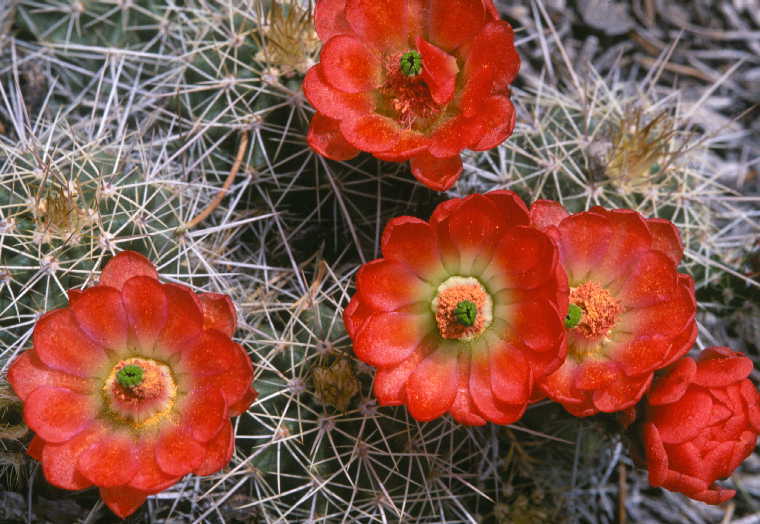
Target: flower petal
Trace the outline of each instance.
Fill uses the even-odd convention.
[[[452,187],[459,177],[462,170],[462,163],[459,154],[446,158],[437,158],[426,151],[416,155],[411,158],[411,168],[413,176],[428,188],[438,191],[445,191]]]
[[[559,347],[564,339],[564,319],[552,303],[544,301],[531,301],[518,304],[510,307],[512,314],[510,331],[508,335],[509,340],[519,345],[523,345],[531,350],[540,352],[549,351],[559,351]]]
[[[610,244],[604,258],[593,274],[598,275],[610,275],[610,280],[598,282],[606,288],[615,278],[623,277],[628,283],[629,270],[625,269],[629,260],[636,259],[639,254],[649,250],[652,243],[652,237],[644,219],[639,213],[628,209],[608,210],[594,206],[590,211],[600,214],[608,220],[615,232],[610,238]]]
[[[504,225],[503,216],[492,201],[482,195],[476,194],[466,198],[461,206],[438,228],[439,233],[439,242],[444,256],[451,252],[455,252],[459,261],[459,271],[463,274],[479,274],[489,263],[497,241],[504,232]]]
[[[89,393],[93,388],[93,381],[72,375],[49,368],[42,363],[34,350],[30,349],[21,353],[12,363],[8,371],[7,379],[17,396],[22,400],[26,400],[29,395],[39,387],[48,386],[62,387],[81,394]]]
[[[394,260],[406,265],[419,277],[426,280],[437,279],[445,271],[441,263],[435,232],[428,222],[412,217],[403,216],[391,219],[385,227],[381,241],[381,247],[383,255],[386,259]]]
[[[250,385],[239,400],[228,406],[228,416],[233,417],[238,416],[247,411],[252,404],[258,397],[258,392]]]
[[[664,219],[657,218],[647,219],[647,224],[653,239],[652,248],[660,250],[667,255],[677,267],[683,256],[683,246],[678,229],[671,221]]]
[[[121,292],[115,288],[106,286],[96,286],[86,290],[70,307],[76,319],[83,332],[98,344],[104,347],[108,351],[119,353],[126,348],[127,343],[129,322],[122,300]],[[139,277],[147,279],[150,277]]]
[[[529,225],[529,213],[528,208],[520,197],[512,191],[506,190],[495,190],[484,194],[485,197],[493,202],[504,217],[505,223],[511,227],[525,225]]]
[[[339,121],[329,118],[322,113],[316,112],[312,118],[310,124],[307,134],[307,141],[309,146],[319,154],[327,158],[338,161],[344,161],[352,158],[359,154],[359,150],[347,142],[339,128]]]
[[[679,285],[669,300],[644,308],[625,311],[619,315],[616,327],[631,332],[639,332],[643,333],[652,332],[658,333],[664,336],[674,336],[679,334],[694,321],[696,306],[691,276],[686,278],[679,278]]]
[[[231,460],[234,449],[234,437],[231,424],[226,421],[213,438],[205,444],[206,450],[206,455],[203,461],[193,472],[197,475],[203,476],[212,474],[222,469]]]
[[[373,366],[384,367],[394,366],[410,356],[419,345],[429,330],[424,316],[407,313],[391,312],[373,314],[354,339],[354,352],[363,361]]]
[[[413,157],[426,151],[430,144],[430,139],[425,135],[417,131],[406,129],[402,133],[399,142],[394,145],[391,149],[385,151],[372,153],[376,158],[387,161],[398,162],[403,162]]]
[[[377,369],[374,380],[373,389],[374,394],[380,405],[401,405],[404,401],[404,388],[409,377],[426,356],[436,349],[436,345],[424,344],[419,345],[411,355],[396,365]]]
[[[560,223],[558,227],[561,239],[560,246],[560,254],[571,285],[576,285],[588,279],[590,274],[601,264],[608,249],[613,235],[613,230],[608,220],[598,215],[587,212],[570,215]]]
[[[660,251],[647,251],[636,258],[634,262],[625,269],[625,281],[623,287],[617,295],[622,301],[623,305],[628,308],[644,308],[668,300],[675,290],[677,283],[677,274],[671,260]]]
[[[195,294],[190,288],[182,285],[168,283],[162,285],[167,299],[167,314],[166,323],[158,339],[156,346],[161,356],[167,357],[181,351],[183,347],[199,336],[203,326],[203,315],[201,311],[202,306]]]
[[[70,308],[49,311],[38,320],[33,333],[33,344],[35,352],[41,362],[53,369],[81,377],[88,377],[96,375],[99,367],[106,362],[106,353],[90,339],[79,327]]]
[[[644,447],[646,452],[649,482],[653,487],[661,486],[666,482],[669,467],[668,460],[668,456],[658,430],[656,426],[651,423],[646,423],[643,430],[644,442]]]
[[[120,518],[124,519],[136,511],[145,501],[148,495],[147,493],[125,486],[120,486],[116,487],[101,487],[99,491],[102,499],[109,509]]]
[[[542,230],[554,226],[559,226],[560,222],[569,216],[567,210],[559,203],[555,201],[545,200],[537,200],[532,205],[530,209],[530,220],[532,224]]]
[[[56,443],[65,441],[82,431],[90,425],[97,413],[96,406],[91,398],[61,387],[42,386],[36,389],[28,396],[24,405],[23,414],[25,423],[38,435],[48,443]]]
[[[575,386],[581,390],[595,390],[604,388],[617,379],[622,380],[626,380],[620,374],[614,362],[606,361],[595,361],[587,360],[579,364],[578,370],[575,377]]]
[[[146,492],[154,492],[173,484],[181,477],[167,474],[158,467],[155,456],[155,442],[151,440],[146,440],[141,442],[137,451],[138,468],[135,475],[129,482],[129,486],[135,489]]]
[[[753,362],[741,353],[735,352],[724,353],[722,354],[709,351],[715,348],[710,348],[702,353],[697,363],[697,370],[692,382],[698,385],[711,388],[724,387],[747,378],[753,369]]]
[[[346,0],[320,0],[316,6],[314,17],[314,23],[315,29],[321,41],[326,42],[335,35],[342,34],[350,34],[353,32],[345,17],[345,10]]]
[[[480,415],[470,393],[470,365],[471,356],[468,351],[463,351],[459,353],[458,372],[458,386],[456,396],[449,411],[453,419],[460,424],[474,426],[480,426],[486,424],[487,420]]]
[[[624,373],[629,376],[634,376],[652,372],[657,369],[667,355],[670,345],[670,341],[666,338],[658,334],[651,335],[644,335],[639,336],[628,342],[619,344],[614,350],[613,357],[619,364]]]
[[[678,401],[684,394],[688,388],[696,374],[697,366],[694,360],[688,357],[685,357],[677,362],[667,373],[658,378],[648,395],[648,400],[649,404],[654,406],[673,403]]]
[[[111,432],[104,434],[89,447],[80,454],[77,462],[80,473],[95,485],[102,487],[113,487],[128,484],[135,474],[139,465],[138,456],[138,446],[130,436]]]
[[[210,293],[201,293],[198,297],[202,306],[203,318],[203,329],[215,329],[226,335],[231,337],[234,335],[237,325],[237,316],[234,305],[230,297],[224,294]]]
[[[416,39],[416,47],[421,57],[422,65],[422,78],[428,87],[433,100],[442,107],[450,102],[454,95],[456,79],[459,69],[455,57],[447,53],[438,47],[431,44],[418,35]]]
[[[79,472],[77,466],[80,455],[94,443],[101,438],[105,431],[104,427],[99,424],[93,424],[69,440],[59,443],[47,443],[44,448],[40,459],[46,479],[50,484],[63,489],[78,490],[90,487],[93,483]]]
[[[241,347],[228,337],[215,330],[204,331],[194,344],[181,353],[180,367],[196,377],[205,377],[229,373],[239,368],[245,359],[241,358],[244,353]]]
[[[306,73],[303,83],[304,94],[308,100],[317,111],[332,119],[341,120],[372,112],[374,108],[371,97],[364,93],[347,93],[331,86],[325,79],[321,64],[317,64]]]
[[[103,269],[99,281],[99,285],[112,287],[120,290],[126,281],[136,276],[144,276],[157,279],[158,275],[154,265],[144,256],[134,251],[122,251],[109,260],[109,261]]]
[[[381,81],[380,74],[380,61],[377,55],[363,44],[361,40],[349,35],[337,35],[326,42],[321,51],[320,58],[320,66],[323,77],[333,88],[348,93],[359,93],[371,90],[378,86]]]
[[[349,305],[345,308],[343,316],[344,324],[351,339],[354,339],[367,320],[374,312],[372,309],[362,302],[358,294],[354,294],[350,301]]]
[[[341,121],[339,127],[342,134],[348,143],[362,151],[373,152],[379,152],[391,149],[401,140],[402,132],[401,128],[390,118],[373,113]]]
[[[480,120],[482,132],[473,143],[469,145],[469,149],[477,151],[482,151],[490,149],[497,146],[509,137],[512,133],[514,129],[516,121],[516,112],[514,106],[507,96],[501,95],[496,95],[485,99],[481,103],[480,112],[475,116]]]
[[[433,0],[429,2],[428,34],[432,42],[448,51],[454,50],[462,44],[471,40],[481,29],[486,21],[486,15],[482,0]]]
[[[469,117],[459,114],[441,122],[432,130],[431,139],[431,143],[428,149],[430,154],[439,158],[448,158],[457,155],[463,150],[467,148],[481,137],[483,133],[485,124],[482,118]]]
[[[362,266],[357,273],[356,280],[357,293],[368,307],[380,311],[392,311],[411,304],[432,299],[432,288],[413,273],[408,266],[400,262],[386,259],[378,259]]]
[[[488,359],[488,351],[482,349],[473,351],[470,369],[469,392],[479,413],[486,419],[497,424],[510,424],[518,420],[525,411],[527,403],[519,404],[503,404],[495,398],[491,380],[497,372],[491,370],[492,363]]]
[[[416,368],[407,381],[405,389],[406,403],[410,414],[416,419],[422,421],[428,421],[443,415],[451,406],[457,393],[458,375],[457,354],[458,350],[455,344],[442,343],[437,350],[425,358]]]
[[[359,38],[380,49],[390,48],[399,50],[407,44],[408,18],[406,0],[346,0],[345,17],[353,30]]]
[[[554,244],[548,236],[535,228],[527,226],[508,228],[499,241],[490,264],[481,277],[490,281],[494,291],[506,288],[511,289],[517,288],[526,289],[537,288],[548,280],[554,278],[558,261],[558,251]]]
[[[196,441],[180,426],[171,426],[163,431],[159,437],[155,449],[155,458],[160,469],[169,475],[178,476],[184,475],[198,468],[204,461],[206,454],[206,448]]]
[[[227,408],[224,398],[218,389],[211,387],[205,387],[201,386],[192,390],[183,402],[180,408],[181,416],[181,426],[197,441],[203,443],[213,438],[227,420]]]
[[[595,408],[603,412],[613,412],[622,411],[636,404],[643,396],[649,388],[652,380],[652,374],[648,374],[643,376],[633,378],[625,377],[614,380],[603,388],[594,391],[593,396],[593,403]]]
[[[649,420],[658,427],[662,441],[667,444],[677,444],[696,437],[706,426],[709,421],[713,402],[708,392],[690,387],[676,403],[657,406],[653,406],[650,413]]]
[[[147,353],[152,352],[156,341],[166,325],[168,310],[168,301],[162,285],[157,280],[146,277],[135,277],[124,283],[122,290],[122,301],[138,346]]]
[[[503,343],[497,347],[491,347],[489,353],[490,380],[493,393],[500,402],[517,405],[526,405],[532,393],[533,385],[532,371],[521,351],[507,343]]]

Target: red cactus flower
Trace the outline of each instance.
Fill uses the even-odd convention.
[[[560,259],[567,273],[570,288],[568,324],[568,358],[559,370],[544,379],[540,384],[546,394],[576,416],[587,416],[600,412],[616,412],[637,404],[649,386],[655,370],[663,368],[686,353],[696,339],[694,284],[692,277],[676,272],[683,252],[678,231],[671,222],[661,219],[646,219],[632,210],[608,210],[598,207],[572,216],[557,202],[538,201],[531,208],[531,221],[550,234],[559,247]]]
[[[337,160],[348,160],[364,150],[383,160],[403,162],[410,159],[413,176],[432,189],[441,191],[453,186],[463,168],[459,153],[464,149],[486,150],[496,146],[511,134],[515,123],[515,110],[508,97],[508,87],[518,72],[520,61],[514,47],[512,27],[500,19],[491,0],[320,0],[316,5],[315,22],[317,33],[324,43],[319,63],[308,71],[303,86],[306,97],[317,110],[311,122],[307,138],[309,145],[321,155]]]
[[[445,201],[436,208],[429,222],[410,217],[398,217],[389,222],[381,238],[383,257],[363,265],[357,274],[355,293],[343,316],[357,356],[376,368],[374,394],[382,405],[405,404],[414,418],[427,421],[449,412],[460,423],[477,426],[489,421],[505,424],[519,420],[534,392],[534,382],[559,367],[566,354],[563,320],[567,305],[566,277],[558,261],[557,251],[549,237],[530,225],[527,208],[517,195],[506,190]]]
[[[235,442],[229,418],[245,411],[257,395],[251,384],[253,367],[244,350],[230,339],[236,327],[234,306],[228,296],[209,293],[197,295],[187,286],[159,282],[154,266],[139,253],[125,251],[112,258],[102,271],[99,284],[83,291],[70,291],[70,306],[45,313],[38,321],[33,332],[33,348],[21,353],[9,367],[8,381],[23,402],[24,421],[35,433],[28,453],[41,462],[46,479],[55,486],[75,490],[95,485],[107,505],[122,518],[134,512],[149,495],[169,487],[187,473],[206,475],[221,469],[230,459]]]
[[[753,450],[760,430],[760,395],[748,377],[754,366],[750,359],[725,347],[714,347],[704,350],[696,360],[686,357],[674,364],[665,375],[657,379],[648,396],[643,432],[650,484],[683,493],[692,498],[710,504],[719,504],[733,497],[736,491],[718,486],[715,481],[729,476]]]

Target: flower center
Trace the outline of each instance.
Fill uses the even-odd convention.
[[[166,364],[151,359],[135,357],[120,361],[114,367],[105,382],[102,389],[106,404],[114,420],[138,428],[154,423],[163,418],[172,408],[177,395],[177,387],[170,368]]]
[[[493,317],[493,300],[477,279],[470,277],[453,276],[446,280],[438,287],[436,295],[432,302],[432,307],[441,338],[469,341],[480,335],[491,324]]]
[[[597,338],[607,336],[616,321],[618,315],[622,309],[620,302],[611,295],[606,289],[595,283],[590,281],[570,289],[570,306],[566,320],[566,326],[575,330],[575,333],[588,338]]]
[[[378,109],[399,122],[401,126],[408,128],[422,128],[441,112],[441,108],[433,99],[427,84],[423,81],[421,73],[422,65],[420,54],[413,50],[405,53],[397,53],[387,56],[385,60],[385,79],[379,90],[383,97]]]

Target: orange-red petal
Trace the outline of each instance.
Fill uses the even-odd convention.
[[[110,432],[103,434],[86,449],[80,453],[77,464],[79,472],[91,482],[100,487],[112,487],[126,485],[134,476],[139,466],[138,453],[139,448],[129,435]]]
[[[410,356],[420,344],[427,333],[424,316],[399,312],[375,313],[357,334],[354,341],[354,351],[359,358],[372,365],[380,367],[394,366]]]
[[[324,78],[333,88],[346,93],[359,93],[371,90],[380,84],[380,61],[378,55],[373,51],[365,46],[358,38],[348,35],[338,35],[333,37],[322,47],[319,66]]]
[[[154,279],[140,276],[132,278],[124,283],[122,290],[122,299],[137,346],[147,353],[152,352],[157,339],[165,327],[168,315],[168,300],[163,285]]]
[[[137,276],[144,276],[157,279],[158,275],[154,265],[145,257],[139,253],[132,251],[122,251],[110,259],[102,271],[99,282],[100,285],[109,286],[120,290],[125,282],[131,278]]]
[[[90,392],[93,386],[93,381],[52,369],[44,365],[39,359],[35,351],[31,349],[21,353],[11,364],[8,373],[7,378],[17,396],[22,400],[26,400],[30,393],[41,386],[54,386],[63,387],[78,393],[86,394]]]
[[[426,151],[414,155],[411,159],[411,169],[413,176],[423,184],[429,188],[438,191],[444,191],[452,187],[459,177],[462,170],[462,163],[459,154],[446,158],[441,158],[435,157]]]
[[[102,499],[111,511],[119,517],[124,519],[136,511],[146,500],[148,494],[139,490],[126,486],[120,486],[116,487],[101,487],[99,491]]]
[[[230,337],[234,335],[237,325],[237,316],[234,305],[230,297],[224,294],[210,293],[201,293],[198,297],[201,304],[203,315],[203,329],[214,329]]]
[[[42,438],[47,442],[56,443],[66,441],[89,426],[97,414],[95,403],[88,396],[82,395],[61,387],[42,386],[36,389],[27,397],[23,412],[25,423]]]
[[[339,128],[339,121],[329,118],[322,113],[316,112],[312,118],[310,124],[307,134],[307,140],[308,144],[314,151],[327,158],[338,161],[342,161],[350,159],[359,154],[359,149],[347,142]]]

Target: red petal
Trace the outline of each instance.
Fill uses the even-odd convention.
[[[102,499],[112,512],[120,518],[124,519],[136,511],[145,501],[147,497],[147,493],[125,486],[120,486],[109,488],[103,487],[99,490]]]
[[[430,7],[428,33],[432,42],[448,51],[453,50],[472,39],[482,28],[486,20],[486,15],[482,0],[431,0]]]
[[[498,20],[500,15],[495,5],[494,4],[493,0],[484,0],[484,4],[488,15],[495,20]]]
[[[357,335],[354,341],[354,352],[363,361],[374,366],[383,367],[394,366],[410,356],[419,345],[430,328],[426,324],[427,320],[424,315],[417,315],[406,313],[392,312],[388,313],[377,313],[371,317]]]
[[[156,461],[160,469],[169,475],[178,476],[184,475],[198,468],[204,461],[206,454],[205,447],[196,441],[182,428],[178,426],[172,426],[163,432],[158,439],[155,450]]]
[[[694,389],[688,389],[676,403],[651,407],[649,420],[658,427],[662,441],[668,444],[680,443],[695,437],[706,427],[710,417],[713,401],[709,394],[702,390]]]
[[[373,314],[373,310],[362,302],[358,294],[355,294],[351,299],[349,305],[345,308],[343,318],[345,326],[350,338],[354,339],[369,317]]]
[[[372,153],[377,158],[383,160],[395,162],[403,162],[413,157],[426,151],[430,144],[430,139],[421,133],[413,130],[407,129],[402,132],[399,142],[394,145],[394,147],[386,151]]]
[[[106,433],[80,454],[78,461],[78,470],[92,483],[101,487],[110,487],[121,486],[128,483],[134,476],[139,465],[138,456],[138,446],[129,436],[112,433]]]
[[[201,303],[191,289],[185,286],[176,284],[164,284],[163,288],[167,299],[167,318],[166,323],[156,345],[162,356],[167,357],[172,354],[179,352],[199,336],[203,326],[203,315],[201,311]]]
[[[457,393],[458,375],[457,356],[458,348],[455,344],[443,343],[437,350],[425,358],[416,368],[407,381],[405,389],[406,403],[410,414],[416,419],[422,421],[428,421],[443,415],[451,406]]]
[[[351,27],[359,38],[380,49],[388,48],[399,49],[407,45],[407,37],[408,25],[406,0],[347,0],[346,4],[345,15]]]
[[[35,435],[29,443],[26,451],[29,456],[34,459],[38,461],[42,461],[42,455],[46,446],[45,441],[38,436]]]
[[[65,388],[81,394],[89,393],[93,387],[92,381],[51,369],[44,365],[39,359],[35,351],[31,349],[21,353],[11,364],[8,372],[7,379],[16,394],[21,400],[25,400],[32,391],[43,386],[56,386]]]
[[[378,56],[364,45],[359,39],[348,35],[337,35],[330,39],[322,48],[320,56],[320,65],[323,77],[332,87],[346,93],[359,93],[371,90],[379,85],[381,80],[380,75],[380,61]]]
[[[238,416],[247,411],[250,406],[258,398],[258,393],[251,385],[244,393],[242,397],[236,402],[228,406],[228,416],[233,417]]]
[[[696,340],[698,331],[695,320],[691,320],[680,334],[671,339],[671,344],[666,358],[658,367],[663,368],[668,366],[686,354],[692,347]]]
[[[491,380],[498,371],[490,369],[492,364],[489,360],[487,351],[482,349],[478,351],[474,351],[471,359],[469,389],[470,394],[478,411],[485,419],[498,424],[510,424],[518,420],[525,411],[527,403],[519,404],[505,404],[498,402],[495,397]]]
[[[315,29],[321,41],[326,42],[332,37],[339,34],[351,34],[352,30],[345,17],[345,8],[346,0],[320,0],[317,4],[314,16],[314,23]]]
[[[505,343],[499,347],[491,347],[490,352],[490,376],[491,388],[498,401],[508,404],[521,405],[527,404],[528,400],[532,393],[533,385],[532,372],[527,361],[521,351]]]
[[[126,281],[136,276],[144,276],[157,279],[158,275],[154,265],[145,257],[139,253],[132,251],[122,251],[109,260],[109,261],[103,269],[100,277],[99,284],[105,286],[109,286],[120,290]]]
[[[413,176],[419,181],[427,187],[436,191],[445,191],[452,187],[459,177],[462,170],[462,163],[459,155],[452,156],[448,158],[436,158],[426,151],[416,155],[411,158],[411,168]]]
[[[647,220],[647,224],[653,239],[652,248],[660,250],[667,255],[676,266],[680,263],[683,255],[683,244],[682,244],[679,231],[673,223],[666,219],[655,218]]]
[[[173,484],[180,479],[180,477],[166,474],[159,468],[155,458],[155,442],[151,441],[145,441],[140,444],[137,454],[138,460],[138,468],[136,473],[129,483],[130,487],[146,492],[154,492]]]
[[[203,461],[194,471],[195,474],[203,476],[212,474],[222,469],[231,459],[234,449],[234,437],[231,424],[227,421],[212,439],[206,443],[206,455]]]
[[[484,131],[484,123],[482,119],[474,117],[466,117],[462,115],[457,115],[443,121],[432,130],[431,139],[431,143],[429,147],[429,153],[434,156],[440,158],[447,158],[457,155],[463,150],[467,148],[481,137]]]
[[[639,256],[635,261],[626,268],[623,287],[617,295],[622,301],[623,305],[627,308],[644,308],[668,300],[675,290],[677,283],[676,271],[671,260],[659,251],[648,251]]]
[[[575,376],[579,366],[572,359],[568,359],[563,362],[559,369],[538,381],[538,385],[551,399],[564,405],[569,404],[579,404],[585,400],[588,396],[586,393],[579,390],[575,387]]]
[[[332,119],[341,120],[372,112],[375,108],[372,99],[366,94],[362,93],[350,94],[330,86],[325,78],[321,65],[317,64],[307,72],[303,82],[304,93],[309,102],[321,113]]]
[[[387,117],[376,114],[369,114],[354,118],[340,121],[340,132],[351,145],[363,151],[372,152],[379,152],[391,149],[401,140],[402,130],[394,121]]]
[[[671,470],[668,471],[666,481],[662,486],[673,491],[677,491],[691,496],[693,494],[699,493],[706,490],[708,484],[703,480]]]
[[[581,390],[595,390],[604,388],[616,379],[625,380],[620,374],[614,362],[606,361],[585,361],[580,363],[575,378],[575,386]]]
[[[40,460],[42,464],[46,480],[51,484],[63,489],[78,490],[89,487],[93,484],[77,470],[77,465],[80,455],[103,435],[105,430],[100,424],[94,424],[72,438],[59,444],[47,443],[44,447]]]
[[[514,47],[514,36],[511,26],[506,22],[500,20],[487,23],[472,41],[464,68],[465,84],[463,88],[460,106],[464,116],[471,116],[479,113],[481,101],[494,94],[498,94],[504,91],[507,85],[513,81],[516,76],[520,66],[520,59]]]
[[[192,390],[187,397],[183,400],[183,404],[180,408],[181,414],[181,423],[184,429],[197,441],[202,443],[210,440],[217,434],[221,427],[227,420],[227,408],[224,398],[218,389],[211,387],[205,387],[201,386]]]
[[[422,65],[422,78],[427,85],[434,101],[439,105],[443,106],[449,103],[454,96],[456,77],[459,69],[455,58],[439,48],[431,44],[418,35],[416,39],[416,47],[421,57]]]
[[[499,241],[490,265],[480,277],[488,281],[494,291],[509,288],[532,289],[544,284],[550,279],[554,278],[558,261],[558,251],[554,244],[547,235],[532,227],[526,226],[508,228]]]
[[[404,264],[414,271],[421,278],[427,280],[438,280],[445,270],[442,265],[436,239],[435,232],[428,222],[412,217],[403,216],[391,219],[386,226],[382,235],[381,244],[382,253],[386,259],[394,260]]]
[[[377,369],[374,380],[373,391],[378,401],[381,405],[401,405],[404,401],[404,388],[409,377],[419,364],[436,347],[429,347],[429,345],[420,345],[411,355],[397,365],[390,367],[385,367]]]
[[[722,504],[735,496],[736,492],[735,490],[725,489],[718,486],[711,486],[715,489],[710,489],[695,493],[688,493],[688,496],[696,500],[707,503],[707,504],[718,505]]]
[[[511,101],[506,96],[496,95],[488,98],[482,101],[480,111],[473,116],[480,120],[482,131],[480,135],[468,148],[477,151],[482,151],[490,149],[497,146],[510,136],[514,129],[516,121],[516,111]]]
[[[498,190],[487,192],[484,196],[493,202],[502,214],[504,215],[506,224],[511,227],[525,225],[529,225],[529,214],[528,209],[524,202],[516,193],[506,190]]]
[[[537,200],[532,205],[530,209],[530,220],[532,224],[542,230],[554,226],[559,226],[560,222],[569,216],[567,210],[558,202],[546,200]]]
[[[688,388],[696,373],[697,366],[693,359],[686,357],[677,362],[666,374],[657,379],[648,395],[648,404],[655,405],[670,404],[679,400],[684,394]]]
[[[449,411],[453,419],[458,423],[473,426],[478,426],[486,424],[486,420],[479,413],[470,393],[469,387],[470,377],[470,353],[465,351],[460,353],[458,365],[458,387],[456,396]]]
[[[233,336],[237,326],[237,317],[234,304],[228,295],[212,293],[201,293],[198,297],[202,306],[203,316],[203,329],[215,329],[228,336]]]
[[[653,377],[652,373],[644,376],[633,378],[623,377],[619,380],[615,380],[602,389],[594,391],[593,396],[593,403],[596,409],[603,412],[613,412],[625,410],[634,405],[640,400],[649,388]]]
[[[708,472],[699,450],[690,442],[686,442],[682,444],[670,446],[668,450],[669,469],[694,477],[702,479],[707,477]]]
[[[707,349],[699,358],[697,364],[697,371],[693,381],[695,384],[706,387],[724,387],[747,378],[753,369],[753,362],[741,353],[734,353],[729,356],[711,354]]]
[[[679,285],[670,300],[649,307],[623,312],[618,318],[618,323],[616,327],[631,332],[656,333],[668,336],[678,335],[694,321],[696,306],[691,277],[683,279],[679,278]]]
[[[649,373],[659,368],[670,347],[670,343],[668,339],[662,336],[656,334],[652,336],[643,335],[633,339],[630,342],[622,343],[614,350],[613,359],[619,363],[621,368],[626,375],[633,376]]]
[[[228,337],[215,330],[209,330],[202,333],[193,346],[188,347],[181,355],[181,366],[194,376],[205,377],[222,374],[227,375],[245,365],[247,358],[242,348]]]
[[[668,469],[668,456],[657,428],[654,424],[648,423],[644,427],[643,433],[644,441],[644,446],[647,458],[647,465],[649,473],[649,482],[653,487],[662,486],[667,479]]]
[[[23,412],[25,423],[47,443],[56,443],[66,441],[89,426],[92,421],[97,414],[97,410],[91,397],[78,394],[64,388],[43,386],[33,391],[26,399]]]
[[[561,241],[560,246],[561,259],[567,272],[571,285],[575,285],[588,279],[589,275],[601,264],[608,249],[613,235],[613,230],[608,220],[597,215],[587,212],[583,212],[568,217],[560,223],[559,228]]]
[[[356,279],[356,287],[361,300],[374,310],[385,311],[393,311],[407,305],[432,299],[432,288],[419,278],[405,264],[391,260],[383,259],[378,259],[363,265],[358,271]]]
[[[93,340],[107,350],[118,352],[123,351],[127,345],[128,330],[129,322],[122,300],[121,292],[115,288],[106,286],[97,286],[87,289],[70,307],[81,329]]]
[[[560,315],[553,304],[545,301],[535,301],[531,302],[524,302],[509,307],[512,313],[510,330],[508,336],[510,341],[523,345],[534,351],[553,351],[558,352],[564,336],[564,320]]]
[[[606,254],[595,274],[611,276],[610,280],[600,282],[601,285],[606,286],[615,278],[629,279],[629,270],[625,269],[629,261],[636,258],[638,254],[650,250],[652,238],[645,221],[640,214],[634,211],[625,209],[609,211],[601,208],[594,208],[591,210],[604,216],[611,223],[614,233],[610,238],[610,244]],[[672,272],[674,267],[670,265]]]
[[[38,320],[33,333],[33,345],[36,354],[43,363],[51,368],[85,378],[99,374],[98,368],[106,363],[106,353],[91,341],[79,327],[76,322],[73,314],[69,308],[48,312]]]
[[[749,424],[755,433],[760,433],[760,394],[750,380],[744,380],[740,385],[740,392],[746,404],[747,417]]]
[[[339,128],[339,121],[331,119],[321,113],[317,112],[312,118],[307,135],[307,141],[310,147],[319,154],[327,158],[338,161],[344,161],[352,158],[359,154],[359,150],[347,142],[344,137]]]
[[[442,252],[448,257],[450,252],[454,257],[458,255],[459,265],[458,271],[462,274],[478,274],[488,265],[497,241],[505,231],[504,218],[494,203],[482,195],[477,194],[467,197],[462,205],[448,217],[447,221],[437,231],[445,233],[439,236]]]
[[[138,346],[148,354],[152,351],[158,338],[166,324],[168,309],[168,301],[162,285],[157,280],[144,277],[135,277],[124,283],[122,290],[122,299],[132,330],[135,335]]]

